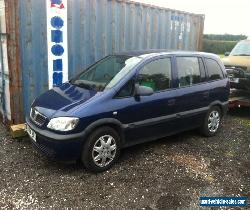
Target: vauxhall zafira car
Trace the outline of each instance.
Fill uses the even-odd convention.
[[[31,107],[30,115],[26,117],[27,130],[35,147],[49,157],[66,161],[81,160],[87,169],[96,172],[104,171],[110,168],[118,158],[122,148],[172,135],[183,131],[198,128],[205,136],[214,136],[220,128],[221,120],[227,109],[230,90],[229,83],[224,67],[218,56],[212,54],[193,52],[146,51],[144,52],[128,52],[108,56],[97,62],[69,81],[44,93],[34,101]]]

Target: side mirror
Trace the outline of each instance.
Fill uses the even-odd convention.
[[[137,84],[135,86],[135,95],[138,96],[149,96],[153,94],[154,92],[154,90],[152,88],[144,86],[139,86],[141,85]]]
[[[228,56],[230,55],[230,52],[224,52],[226,53],[223,55]]]

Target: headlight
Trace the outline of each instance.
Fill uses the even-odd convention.
[[[60,131],[69,131],[73,130],[76,126],[78,124],[79,120],[78,118],[66,117],[57,117],[59,118],[54,118],[50,120],[49,124],[46,126],[50,129]]]

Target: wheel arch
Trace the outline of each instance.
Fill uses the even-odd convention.
[[[211,109],[213,107],[218,107],[220,109],[222,116],[222,117],[226,115],[228,107],[228,102],[214,101],[214,102],[210,104],[209,109]]]
[[[125,143],[125,137],[124,130],[126,127],[126,125],[122,124],[119,120],[112,118],[105,118],[98,120],[89,125],[85,130],[85,134],[84,137],[87,138],[92,132],[101,127],[107,126],[112,128],[117,132],[120,137],[121,141],[121,143],[122,147]]]

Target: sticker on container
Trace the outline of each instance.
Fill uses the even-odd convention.
[[[67,0],[47,0],[47,32],[48,54],[48,80],[50,89],[56,86],[58,86],[67,81],[68,81],[68,53],[67,22]]]

